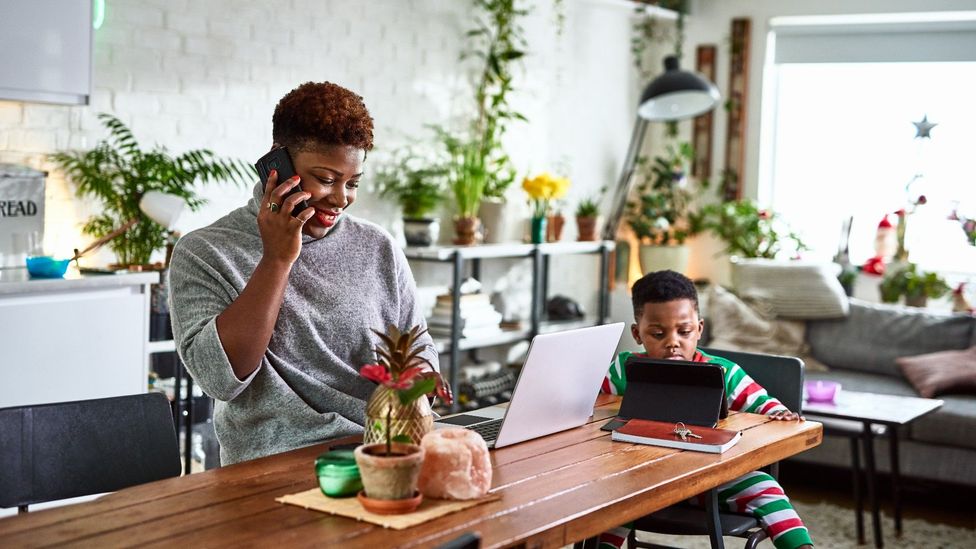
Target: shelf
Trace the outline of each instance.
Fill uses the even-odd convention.
[[[540,323],[539,334],[546,334],[581,328],[590,327],[599,325],[599,319],[594,316],[587,316],[581,319],[565,320],[545,320]]]
[[[527,329],[518,329],[516,330],[504,330],[500,333],[492,336],[477,338],[459,338],[458,345],[459,350],[468,350],[507,344],[527,339],[531,332]],[[445,353],[451,350],[450,338],[443,338],[439,337],[434,339],[435,349],[440,353]]]
[[[462,259],[503,258],[509,258],[530,257],[536,248],[544,255],[563,255],[596,253],[604,249],[613,250],[616,245],[613,241],[567,241],[539,244],[509,243],[476,245],[472,246],[450,246],[408,247],[404,248],[405,256],[410,259],[433,261],[451,261],[457,253]]]
[[[149,341],[147,344],[147,353],[152,354],[152,353],[171,352],[176,350],[175,343],[173,340],[162,340],[158,341]]]

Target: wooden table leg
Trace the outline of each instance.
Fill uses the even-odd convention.
[[[877,492],[876,465],[873,443],[873,437],[872,426],[870,422],[865,421],[863,425],[863,445],[867,475],[866,480],[869,503],[871,507],[873,532],[875,542],[875,546],[879,549],[883,548],[882,532],[880,518],[880,507]]]
[[[853,436],[849,438],[851,449],[852,471],[852,482],[854,494],[855,505],[856,531],[858,543],[862,545],[866,543],[864,530],[863,509],[863,493],[861,487],[861,478],[859,437]]]
[[[900,492],[900,474],[898,436],[897,428],[893,425],[889,427],[891,473],[893,506],[896,537],[901,537],[902,533],[902,514]]]

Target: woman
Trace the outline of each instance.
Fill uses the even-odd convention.
[[[373,147],[373,122],[361,98],[336,84],[308,82],[288,93],[279,102],[272,118],[274,146],[287,147],[298,177],[278,184],[276,171],[255,187],[252,200],[211,225],[185,235],[175,247],[169,272],[172,323],[179,356],[201,388],[216,400],[214,419],[224,465],[362,432],[365,401],[375,386],[357,374],[362,365],[375,362],[371,329],[383,329],[392,324],[404,329],[425,322],[415,302],[415,284],[403,254],[383,228],[345,213],[355,200],[367,151]],[[429,337],[424,334],[425,356],[436,368],[437,356]],[[292,210],[304,199],[310,206],[292,217]],[[300,182],[301,192],[285,195]]]

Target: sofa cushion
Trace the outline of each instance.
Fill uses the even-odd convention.
[[[910,425],[911,432],[910,437],[917,441],[963,447],[976,449],[976,439],[973,435],[976,431],[976,396],[962,395],[941,396],[944,403],[942,407],[934,412],[918,419]]]
[[[848,299],[843,288],[837,278],[840,268],[838,264],[830,262],[816,262],[796,260],[779,260],[758,258],[746,259],[737,258],[733,261],[732,276],[737,294],[745,298],[765,303],[776,317],[799,319],[820,319],[845,317],[848,312]]]
[[[776,320],[769,315],[768,311],[754,307],[740,299],[736,295],[720,286],[712,285],[701,301],[705,318],[706,331],[709,338],[699,343],[717,349],[801,357],[805,361],[807,370],[827,370],[824,366],[808,355],[808,350],[804,336],[806,327],[803,321]]]
[[[952,350],[900,358],[896,359],[896,363],[907,379],[922,397],[929,398],[946,394],[976,394],[976,346],[963,350]]]
[[[895,363],[895,358],[954,349],[964,349],[969,347],[976,318],[963,314],[933,313],[923,309],[866,302],[851,298],[849,316],[843,319],[808,321],[806,337],[814,357],[831,367],[844,368],[901,377],[901,372]]]

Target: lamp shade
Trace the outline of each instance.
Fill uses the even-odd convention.
[[[181,215],[187,206],[185,201],[182,197],[157,191],[148,191],[143,196],[139,204],[140,209],[151,219],[168,230],[172,230],[178,221]]]
[[[643,91],[638,108],[638,116],[649,121],[673,121],[693,117],[709,111],[719,102],[720,94],[716,86],[700,75],[680,69],[678,59],[674,56],[669,56],[664,59],[665,72],[650,82]]]

